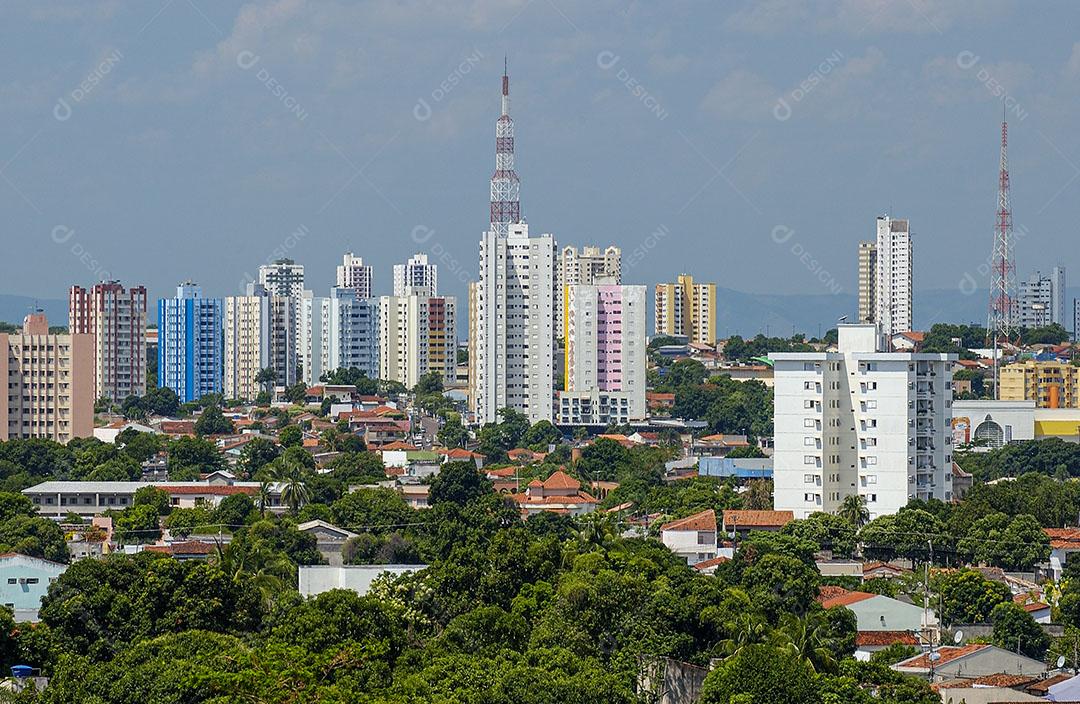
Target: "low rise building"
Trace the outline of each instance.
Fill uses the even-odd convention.
[[[745,537],[751,532],[757,531],[772,532],[778,532],[786,525],[794,520],[794,515],[792,511],[757,510],[724,510],[722,517],[723,529],[725,533]]]
[[[0,603],[11,609],[17,622],[37,622],[40,604],[50,585],[63,574],[68,565],[41,558],[14,553],[0,554]]]
[[[593,496],[581,490],[581,483],[563,471],[557,470],[545,480],[536,479],[530,482],[523,493],[512,494],[512,497],[525,517],[545,511],[575,515],[580,515],[593,512],[598,502]]]
[[[902,673],[923,677],[938,682],[959,678],[972,679],[978,677],[1000,674],[1015,675],[1041,675],[1047,671],[1046,663],[988,644],[967,644],[960,646],[942,646],[934,651],[936,658],[932,661],[929,653],[923,653],[892,665],[892,669]]]
[[[374,580],[384,574],[396,576],[417,572],[426,569],[427,565],[385,564],[387,565],[343,565],[339,566],[319,565],[300,565],[299,570],[299,591],[302,596],[309,597],[336,589],[351,590],[362,596],[368,593]]]
[[[660,529],[661,541],[675,554],[686,559],[687,563],[692,566],[704,561],[717,557],[717,523],[715,510],[710,509],[662,525]]]
[[[133,504],[135,493],[141,488],[154,487],[166,492],[169,496],[170,505],[177,508],[191,508],[202,505],[215,506],[225,497],[237,494],[245,494],[253,497],[259,492],[260,482],[221,481],[195,482],[167,482],[159,483],[124,481],[47,481],[23,490],[22,494],[31,499],[39,515],[59,520],[72,513],[87,519],[108,510],[122,510]],[[270,510],[282,511],[286,508],[281,501],[281,486],[271,485]]]

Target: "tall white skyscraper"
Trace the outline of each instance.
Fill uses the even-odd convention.
[[[303,351],[303,382],[309,386],[319,384],[322,376],[341,368],[358,368],[370,378],[378,378],[379,369],[378,300],[359,298],[353,289],[334,287],[326,298],[312,296],[310,291],[306,292],[302,304],[302,319],[300,345]]]
[[[369,265],[364,265],[362,257],[356,257],[350,252],[343,255],[343,263],[337,267],[336,284],[337,288],[347,288],[356,291],[359,298],[371,298],[373,294],[373,268]]]
[[[912,498],[952,500],[952,369],[956,355],[881,351],[875,325],[839,325],[838,352],[770,354],[774,364],[774,508],[793,511],[797,519],[818,511],[835,512],[849,494],[864,496],[871,518],[895,513]]]
[[[888,341],[895,334],[912,330],[912,244],[908,219],[894,219],[886,215],[877,217],[876,262],[876,280],[874,295],[875,319],[881,335]]]
[[[288,297],[290,304],[290,317],[294,324],[293,339],[298,340],[301,334],[300,323],[300,308],[305,289],[305,278],[304,265],[295,263],[292,259],[282,259],[269,264],[260,266],[258,272],[258,281],[271,296]],[[301,352],[297,351],[298,357]]]
[[[646,326],[647,295],[645,286],[601,285],[568,285],[564,290],[565,320],[565,390],[558,392],[557,423],[572,425],[593,425],[622,424],[646,418],[647,331]]]
[[[410,288],[406,288],[406,296],[383,296],[379,298],[380,330],[380,379],[398,381],[411,388],[425,375],[432,372],[438,373],[444,384],[453,383],[456,370],[456,299],[452,297],[436,297],[415,294]]]
[[[1037,271],[1026,280],[1019,282],[1017,299],[1015,304],[1014,317],[1020,327],[1031,329],[1056,324],[1067,327],[1065,299],[1065,267],[1057,265],[1047,277]]]
[[[530,237],[526,223],[510,223],[505,237],[493,231],[485,232],[480,244],[480,278],[477,288],[476,320],[471,334],[475,335],[477,353],[476,378],[473,385],[478,423],[497,422],[497,410],[506,407],[525,413],[533,423],[552,419],[553,395],[554,291],[555,238],[549,234]]]
[[[407,296],[406,290],[411,288],[412,293],[416,295],[433,297],[438,295],[437,290],[437,265],[428,263],[427,254],[417,253],[404,264],[395,264],[393,268],[394,284],[394,296]]]
[[[579,249],[572,246],[565,246],[560,251],[556,269],[556,334],[562,337],[564,314],[562,301],[565,286],[600,284],[621,284],[621,250],[613,245],[603,249],[596,246],[586,246]]]

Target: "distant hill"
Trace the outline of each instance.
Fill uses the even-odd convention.
[[[20,325],[26,315],[36,309],[44,310],[50,324],[54,326],[66,326],[68,315],[68,303],[66,299],[38,299],[16,295],[0,294],[0,321]]]

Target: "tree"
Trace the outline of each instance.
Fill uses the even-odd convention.
[[[287,448],[297,446],[301,446],[303,442],[303,433],[299,427],[295,425],[290,425],[281,429],[278,433],[278,441],[282,447]]]
[[[179,412],[180,404],[177,394],[171,389],[167,387],[156,387],[148,388],[147,392],[143,397],[143,401],[149,412],[155,415],[170,417],[174,416]]]
[[[857,529],[860,529],[868,523],[870,519],[869,511],[866,505],[866,501],[864,496],[857,494],[849,494],[843,500],[840,507],[837,512],[838,516]]]
[[[773,481],[766,479],[755,479],[747,482],[745,491],[742,496],[743,508],[750,510],[771,510],[773,507]]]
[[[164,490],[151,485],[147,485],[137,489],[133,496],[132,506],[141,506],[145,505],[151,507],[157,515],[162,516],[167,515],[171,509],[169,493]]]
[[[142,420],[146,418],[148,410],[144,401],[140,396],[129,395],[121,402],[121,412],[125,419],[132,420]]]
[[[413,392],[417,397],[431,394],[442,394],[444,389],[442,376],[440,372],[436,371],[432,371],[422,376],[414,387]]]
[[[706,676],[701,697],[702,704],[748,704],[782,702],[786,704],[817,704],[821,701],[817,694],[813,669],[809,664],[790,652],[766,645],[754,644],[741,649],[738,654],[726,660]]]
[[[557,444],[562,441],[562,434],[550,421],[542,420],[532,425],[522,438],[522,444],[536,451],[542,452],[546,452],[550,445]]]
[[[608,481],[615,480],[623,469],[629,464],[630,451],[617,441],[610,438],[598,438],[589,445],[583,448],[579,459],[576,463],[574,468],[577,473],[588,480],[599,480]]]
[[[745,569],[743,576],[743,585],[752,596],[758,608],[774,619],[784,612],[805,614],[817,595],[818,587],[818,576],[816,570],[805,562],[789,555],[775,554],[766,554]]]
[[[239,464],[249,477],[253,477],[261,469],[275,460],[281,453],[279,446],[270,440],[260,437],[255,437],[245,444],[241,451]]]
[[[170,442],[168,446],[168,455],[167,466],[169,478],[174,481],[197,480],[200,473],[209,473],[225,468],[225,463],[223,457],[216,446],[204,438],[184,436]]]
[[[1020,606],[1010,601],[1000,603],[994,607],[990,615],[990,620],[993,624],[993,643],[1006,650],[1016,651],[1040,661],[1045,659],[1046,652],[1050,645],[1050,638],[1039,624]]]
[[[838,515],[817,512],[812,514],[805,519],[793,521],[783,527],[782,533],[813,542],[819,550],[831,550],[834,557],[850,557],[854,551],[856,542],[856,532],[853,525]]]
[[[131,506],[118,513],[113,514],[114,532],[119,542],[123,544],[152,543],[158,540],[161,536],[159,515],[153,506],[146,504],[135,506]]]
[[[295,404],[302,404],[305,402],[307,393],[307,387],[305,383],[301,382],[297,382],[297,383],[286,388],[284,396],[288,402]]]
[[[988,623],[995,607],[1002,603],[1011,602],[1011,591],[1007,585],[986,579],[980,572],[970,569],[962,569],[941,574],[932,578],[931,588],[939,594],[942,608],[939,617],[942,623],[947,626],[954,624]]]
[[[284,455],[272,464],[267,466],[268,472],[268,479],[279,486],[281,494],[281,500],[288,505],[291,513],[295,515],[299,510],[310,498],[310,492],[305,483],[305,469],[301,461],[294,456]]]
[[[482,476],[473,462],[469,461],[462,462],[449,462],[443,465],[439,472],[433,479],[429,492],[429,501],[432,506],[436,506],[441,503],[453,503],[463,506],[472,499],[491,492],[492,483]]]
[[[63,533],[57,523],[49,519],[36,516],[18,515],[0,523],[0,552],[13,552],[65,563],[70,559]]]
[[[220,407],[215,404],[206,408],[200,415],[196,421],[194,427],[196,434],[200,436],[229,434],[233,433],[235,429],[232,421],[224,417]]]
[[[277,371],[272,367],[267,367],[259,370],[253,380],[262,387],[264,392],[268,394],[273,391],[273,386],[277,380],[278,376]]]
[[[457,448],[464,447],[469,439],[469,435],[468,431],[462,424],[460,414],[451,413],[445,423],[437,432],[437,439],[444,447],[451,448]]]
[[[331,507],[335,521],[339,525],[355,531],[371,529],[377,526],[402,526],[416,520],[415,513],[401,494],[393,489],[383,488],[364,488],[349,493],[333,503]]]

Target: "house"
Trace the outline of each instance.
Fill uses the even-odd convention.
[[[1060,580],[1069,556],[1080,550],[1080,528],[1044,528],[1044,531],[1051,540],[1050,569],[1054,580]]]
[[[438,449],[439,454],[444,457],[444,462],[457,461],[473,461],[478,469],[483,467],[486,460],[486,456],[463,448],[457,448],[445,449]]]
[[[919,352],[925,339],[925,333],[917,331],[906,331],[896,333],[891,336],[892,349],[899,352]]]
[[[693,568],[701,574],[712,575],[714,574],[718,566],[730,561],[731,557],[722,556],[718,556],[713,558],[700,561],[693,565]]]
[[[1051,607],[1041,600],[1041,595],[1036,596],[1029,594],[1018,594],[1013,597],[1014,602],[1020,606],[1038,623],[1051,623]]]
[[[191,508],[202,505],[215,506],[224,498],[236,494],[245,494],[254,497],[259,492],[260,482],[228,482],[217,476],[213,481],[185,482],[78,481],[47,481],[21,491],[34,503],[39,515],[59,520],[72,513],[87,519],[110,509],[121,510],[132,505],[135,493],[141,488],[154,487],[166,492],[171,506],[181,508]],[[284,511],[281,501],[281,486],[272,484],[268,509]]]
[[[216,551],[216,546],[207,542],[196,540],[188,540],[162,545],[149,545],[142,549],[148,552],[155,552],[164,554],[179,560],[187,560],[192,559],[205,560]]]
[[[692,566],[717,557],[717,524],[715,511],[710,509],[693,515],[664,524],[660,529],[661,541],[674,553],[686,559],[687,563]]]
[[[999,673],[975,678],[960,678],[943,682],[933,686],[946,704],[953,703],[974,704],[998,704],[1008,702],[1045,702],[1045,699],[1025,692],[1025,687],[1037,683],[1037,677],[1030,675],[1011,675]]]
[[[871,655],[892,645],[898,644],[916,647],[920,645],[919,637],[908,631],[858,631],[856,635],[856,647],[854,655],[855,659],[861,661],[869,661]]]
[[[931,668],[933,671],[932,682],[940,682],[960,678],[970,679],[998,674],[1015,675],[1042,675],[1047,669],[1046,664],[1041,661],[1026,657],[990,644],[967,644],[959,646],[942,646],[934,650],[935,659],[931,659],[930,653],[923,653],[892,665],[892,669],[899,672],[931,679]]]
[[[786,525],[794,520],[794,515],[792,511],[750,510],[724,510],[723,515],[723,531],[728,534],[737,533],[739,537],[745,537],[752,531],[778,532]]]
[[[853,612],[857,620],[857,632],[929,632],[932,638],[937,629],[937,619],[932,610],[927,612],[924,623],[924,608],[883,595],[834,588],[828,592],[823,592],[819,597],[819,603],[826,609],[842,606]]]
[[[49,586],[64,573],[68,565],[40,558],[14,553],[0,554],[0,603],[12,610],[16,621],[21,622],[37,622],[40,603]]]
[[[863,564],[862,575],[863,582],[873,579],[894,579],[899,577],[908,571],[898,566],[889,563],[879,562],[872,562]]]
[[[129,429],[142,433],[147,433],[158,434],[157,430],[150,426],[128,421],[119,420],[102,427],[93,429],[93,437],[106,443],[111,443],[115,444],[116,438],[122,431]]]
[[[745,435],[714,434],[705,436],[693,441],[690,450],[691,456],[702,457],[725,457],[737,448],[748,448],[750,445]]]
[[[398,441],[384,446],[381,450],[383,462],[388,467],[401,467],[405,469],[404,475],[414,477],[428,477],[437,474],[443,462],[442,456],[437,451],[419,450],[406,443]]]
[[[302,532],[315,535],[317,549],[330,565],[337,566],[343,565],[342,549],[346,541],[357,536],[357,534],[319,519],[316,519],[299,524],[296,529]]]
[[[563,471],[557,469],[544,481],[536,479],[529,483],[524,492],[511,495],[524,517],[545,511],[575,515],[580,515],[595,511],[598,501],[591,495],[581,490],[581,483]]]
[[[741,481],[748,481],[752,479],[773,479],[773,458],[736,458],[713,456],[703,456],[697,462],[698,475],[725,478],[735,478]]]
[[[430,485],[422,484],[404,484],[397,487],[398,491],[402,494],[408,504],[414,509],[422,509],[430,507],[429,501]]]
[[[385,565],[346,565],[338,566],[316,565],[299,565],[299,593],[305,597],[314,596],[335,589],[344,589],[353,591],[362,596],[369,592],[372,582],[381,575],[387,574],[395,576],[416,572],[426,569],[427,565],[412,565],[389,564]]]
[[[1046,689],[1046,700],[1054,702],[1059,702],[1080,701],[1080,676],[1067,677],[1051,684]]]

